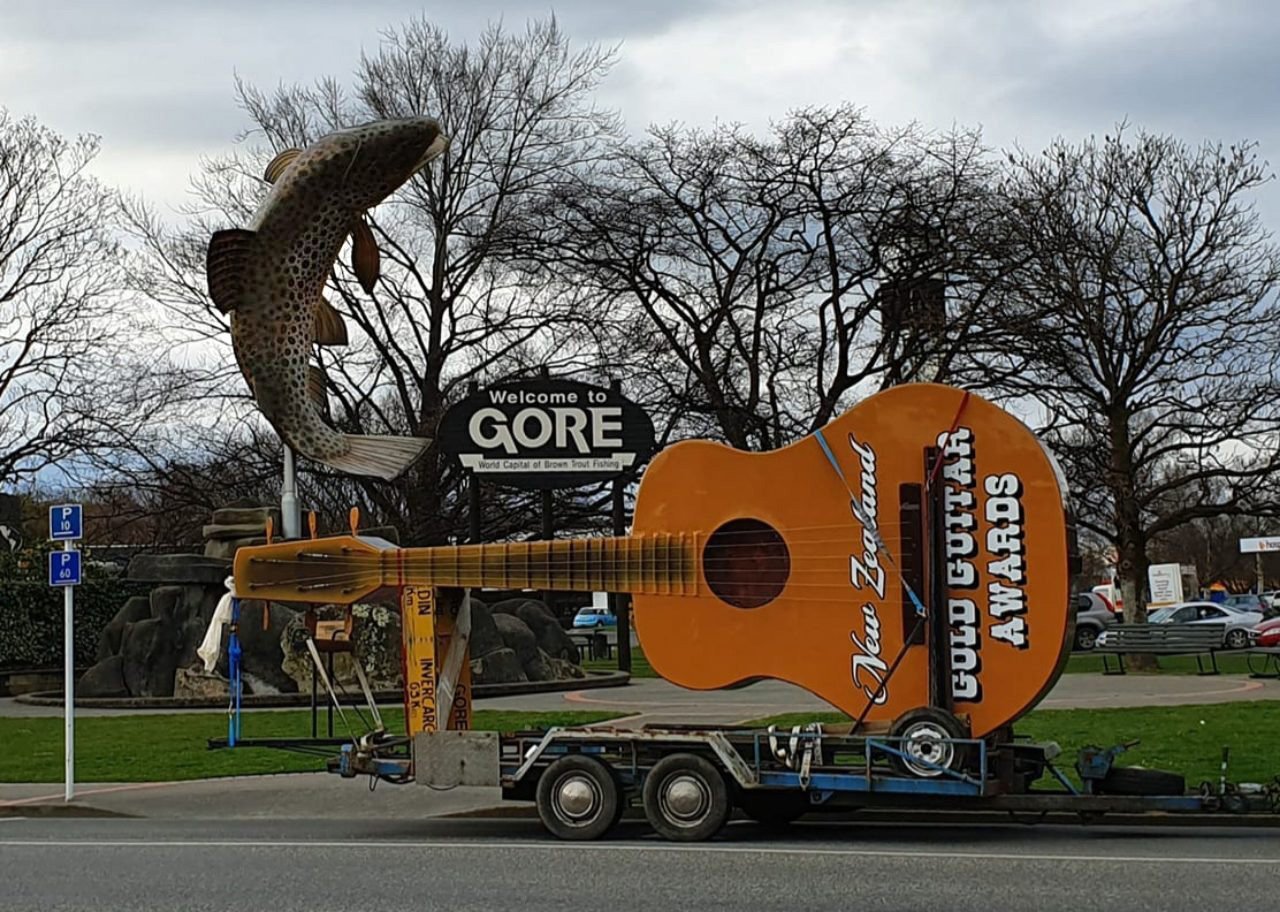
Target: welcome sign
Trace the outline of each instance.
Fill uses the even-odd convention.
[[[494,385],[465,398],[447,411],[439,425],[438,438],[443,451],[456,458],[462,467],[491,482],[532,489],[568,488],[603,481],[636,470],[650,458],[656,446],[652,422],[642,408],[613,390],[566,380],[531,380]]]

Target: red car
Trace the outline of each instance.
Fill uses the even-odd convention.
[[[1251,629],[1251,638],[1254,646],[1263,647],[1280,647],[1280,617],[1264,621]]]

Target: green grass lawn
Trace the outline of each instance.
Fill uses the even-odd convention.
[[[1159,671],[1153,673],[1170,674],[1194,674],[1198,671],[1194,655],[1158,657]],[[1065,673],[1101,673],[1103,666],[1102,655],[1083,653],[1075,653],[1069,658]],[[1238,654],[1219,653],[1217,659],[1219,668],[1223,674],[1249,674],[1245,656]],[[632,676],[636,678],[654,678],[658,677],[648,662],[641,647],[632,646]],[[616,652],[612,658],[586,660],[583,664],[584,669],[613,671],[619,667]],[[1117,661],[1115,657],[1110,657],[1109,661],[1114,669]],[[1130,670],[1130,674],[1141,673]]]
[[[1061,766],[1072,770],[1077,749],[1089,745],[1105,747],[1137,739],[1142,743],[1122,757],[1121,764],[1164,769],[1185,774],[1190,788],[1205,780],[1218,781],[1222,747],[1231,747],[1229,778],[1234,781],[1266,782],[1280,774],[1280,701],[1259,701],[1206,705],[1138,708],[1035,710],[1015,726],[1016,732],[1036,740],[1053,741],[1062,746]],[[794,713],[760,720],[747,724],[789,726],[815,721],[833,724],[850,721],[840,713]]]
[[[631,654],[632,661],[631,676],[635,678],[654,678],[659,677],[649,664],[642,649],[637,645],[632,647]],[[604,659],[588,659],[583,662],[583,668],[589,671],[617,671],[619,667],[616,646],[613,657]]]
[[[1196,674],[1198,670],[1195,655],[1181,655],[1179,656],[1157,656],[1159,670],[1155,674]],[[1083,653],[1072,653],[1064,673],[1101,673],[1103,666],[1103,657],[1097,654]],[[1220,652],[1217,655],[1217,665],[1222,674],[1248,674],[1247,658],[1244,654]],[[1109,656],[1107,660],[1113,669],[1117,667],[1118,659],[1114,656]],[[1210,667],[1209,660],[1206,655],[1202,660],[1206,668]],[[1133,672],[1131,664],[1126,666],[1131,674],[1140,674],[1145,672]]]
[[[212,777],[324,770],[324,759],[268,749],[207,749],[207,739],[227,737],[227,716],[215,713],[185,713],[81,718],[76,721],[76,778],[82,782],[122,782],[171,781]],[[63,719],[53,718],[0,718],[0,782],[61,782],[63,777]],[[506,731],[591,723],[617,716],[607,712],[505,712],[482,710],[474,712],[473,725],[476,729]],[[248,711],[242,719],[243,738],[310,737],[310,711]],[[382,710],[388,730],[404,732],[403,710],[396,708]],[[335,718],[335,736],[347,734]],[[320,719],[320,735],[327,733],[323,713]]]

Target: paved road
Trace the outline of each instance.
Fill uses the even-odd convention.
[[[784,841],[764,837],[750,824],[733,825],[716,843],[676,847],[646,835],[641,825],[624,824],[617,839],[591,844],[549,843],[535,824],[522,821],[326,821],[171,822],[142,820],[13,820],[0,823],[0,910],[135,912],[139,910],[318,912],[329,909],[485,910],[551,912],[576,909],[668,912],[673,909],[942,910],[949,912],[1071,912],[1103,906],[1128,912],[1201,912],[1205,909],[1265,909],[1273,906],[1280,865],[1280,839],[1273,831],[1097,830],[1050,828],[873,825],[801,826]]]

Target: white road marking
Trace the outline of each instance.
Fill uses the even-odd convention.
[[[1280,866],[1280,859],[1226,857],[1222,858],[1125,855],[1077,855],[1063,854],[818,848],[774,846],[760,847],[708,844],[682,846],[661,844],[552,842],[438,841],[366,841],[170,840],[24,840],[2,839],[0,846],[28,847],[113,848],[341,849],[348,851],[356,849],[384,850],[388,849],[425,850],[548,851],[646,853],[685,853],[743,855],[789,855],[946,860],[950,859],[1107,864]]]

